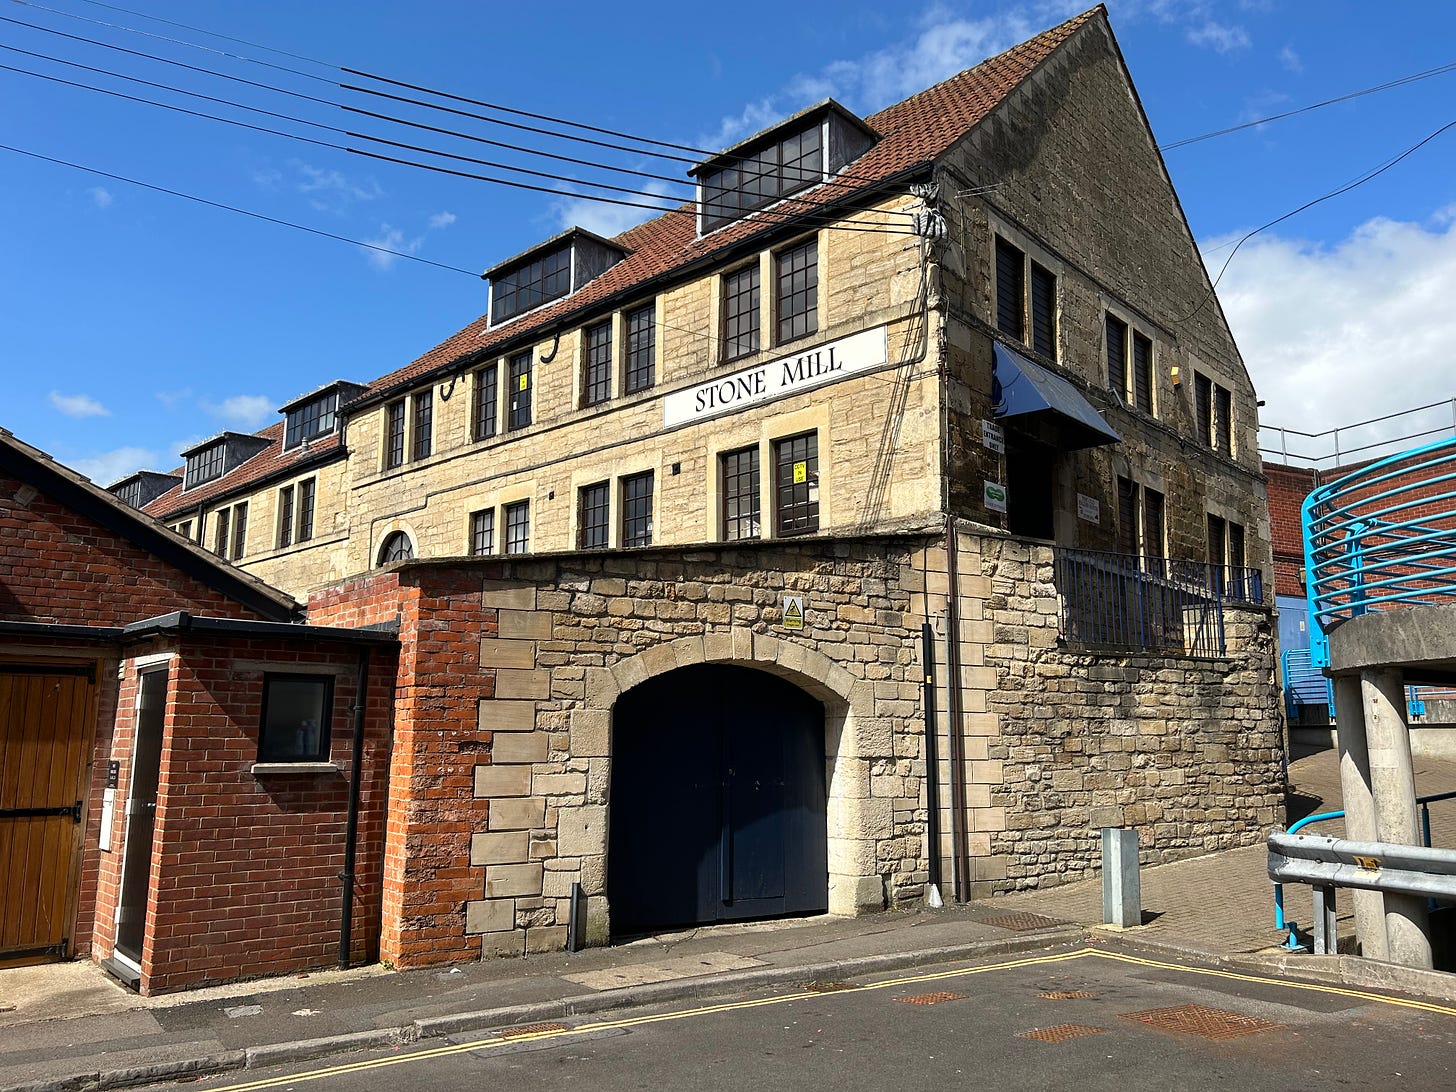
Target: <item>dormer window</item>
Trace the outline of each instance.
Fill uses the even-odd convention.
[[[600,275],[627,255],[628,251],[606,239],[580,228],[573,228],[487,271],[484,275],[490,282],[490,323],[499,324],[568,295]]]
[[[336,430],[339,420],[338,411],[341,404],[363,392],[366,388],[358,384],[340,380],[294,400],[281,408],[286,420],[283,450],[289,450],[324,436],[330,435]]]
[[[253,457],[271,446],[270,440],[264,436],[226,432],[180,453],[185,461],[183,484],[184,491],[215,480],[234,470]]]
[[[224,471],[225,451],[225,443],[219,442],[190,454],[186,457],[184,487],[189,489],[220,477]]]
[[[699,233],[706,234],[829,178],[848,163],[862,156],[879,138],[866,124],[832,100],[828,100],[698,165],[688,172],[699,179]]]

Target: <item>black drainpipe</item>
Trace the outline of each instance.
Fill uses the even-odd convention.
[[[929,860],[928,877],[930,885],[938,894],[942,884],[938,806],[938,755],[935,694],[935,652],[933,628],[928,622],[922,624],[923,704],[925,727],[927,834],[929,846]]]
[[[965,773],[961,693],[959,591],[956,519],[951,515],[947,520],[946,548],[949,590],[946,613],[947,640],[949,785],[951,798],[951,826],[954,899],[958,902],[968,902],[970,889],[968,841],[966,834],[964,779]]]
[[[351,963],[351,941],[357,834],[367,698],[367,688],[370,654],[366,647],[360,651],[354,710],[354,728],[345,841],[345,855],[343,871],[338,876],[343,885],[338,962],[339,969],[348,969]]]

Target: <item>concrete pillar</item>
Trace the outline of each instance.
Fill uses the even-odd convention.
[[[1367,668],[1360,672],[1360,690],[1365,706],[1365,738],[1370,751],[1370,787],[1375,797],[1375,824],[1380,833],[1380,841],[1416,847],[1421,844],[1420,810],[1416,805],[1416,779],[1411,767],[1410,726],[1406,723],[1405,674],[1399,667]],[[1405,967],[1431,967],[1431,930],[1423,895],[1385,895],[1385,934],[1389,960]]]
[[[1359,676],[1352,675],[1336,676],[1333,681],[1342,800],[1345,813],[1345,837],[1352,840],[1376,841],[1379,837],[1371,778],[1363,702]],[[1367,958],[1384,960],[1388,958],[1383,897],[1380,892],[1351,889],[1348,893],[1351,898],[1361,952]]]

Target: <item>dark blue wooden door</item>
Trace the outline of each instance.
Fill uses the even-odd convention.
[[[730,665],[705,665],[672,671],[621,696],[614,712],[608,860],[608,889],[614,933],[625,934],[666,927],[824,911],[827,906],[826,783],[822,705],[794,685],[764,672]]]

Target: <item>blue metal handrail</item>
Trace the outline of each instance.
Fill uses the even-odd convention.
[[[1333,713],[1332,681],[1312,665],[1310,648],[1285,649],[1281,654],[1282,681],[1284,690],[1286,713],[1291,722],[1297,717],[1299,705],[1313,705],[1323,703]]]
[[[1375,461],[1311,492],[1303,504],[1303,529],[1310,618],[1314,621],[1311,636],[1312,664],[1317,668],[1329,666],[1327,634],[1339,623],[1370,611],[1456,600],[1456,439],[1448,439]]]

